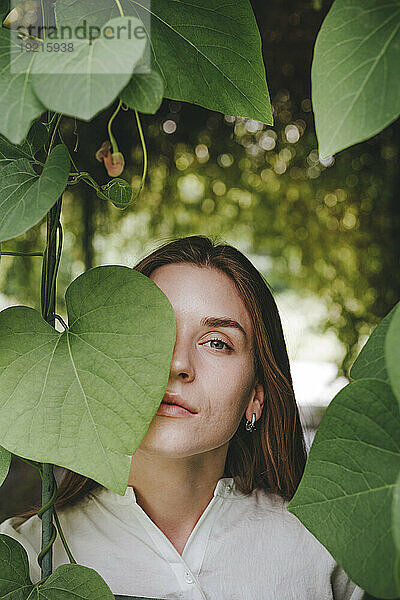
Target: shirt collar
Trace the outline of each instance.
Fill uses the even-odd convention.
[[[106,488],[102,487],[93,491],[92,494],[101,494],[103,499],[106,499],[114,503],[121,505],[128,505],[137,504],[136,497],[133,487],[128,486],[124,495],[122,496]],[[239,493],[235,488],[234,481],[232,477],[219,478],[214,491],[213,496],[220,496],[225,498]]]

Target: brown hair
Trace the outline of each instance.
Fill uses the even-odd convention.
[[[259,272],[243,254],[232,246],[216,242],[205,236],[197,235],[177,239],[162,245],[140,261],[134,269],[149,277],[157,267],[173,263],[189,263],[201,267],[218,269],[228,275],[234,283],[249,312],[254,332],[253,356],[256,381],[264,386],[265,398],[264,407],[255,432],[249,433],[245,427],[245,415],[229,445],[223,477],[233,477],[236,487],[244,493],[250,494],[256,487],[275,493],[286,499],[292,499],[303,473],[306,459],[304,438],[294,394],[288,358],[279,313],[268,285]],[[57,509],[75,504],[92,490],[102,485],[89,478],[66,469],[64,477],[60,484],[54,505]],[[27,518],[35,514],[40,507],[17,515],[22,518]]]

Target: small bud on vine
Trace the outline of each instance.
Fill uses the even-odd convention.
[[[109,154],[111,148],[111,144],[109,140],[105,140],[99,150],[96,153],[96,159],[100,162],[102,162],[105,157]]]
[[[117,177],[122,174],[125,164],[124,155],[120,152],[110,152],[111,144],[108,140],[103,143],[101,147],[96,153],[96,159],[100,162],[104,161],[107,172],[110,177]]]

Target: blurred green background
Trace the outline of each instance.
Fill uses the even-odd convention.
[[[147,183],[135,206],[123,212],[97,198],[92,189],[79,184],[64,194],[62,219],[64,244],[58,280],[57,312],[65,318],[64,291],[71,281],[86,269],[101,264],[133,264],[160,243],[182,235],[205,234],[235,245],[249,257],[274,289],[283,324],[303,421],[310,433],[315,428],[328,401],[345,382],[351,364],[374,327],[400,297],[399,121],[394,123],[382,133],[327,160],[319,160],[311,103],[310,74],[313,48],[319,27],[330,6],[331,1],[251,0],[261,34],[264,57],[275,122],[273,128],[251,120],[215,113],[197,106],[165,99],[157,114],[140,116],[150,158]],[[41,258],[4,257],[0,261],[0,308],[22,303],[40,310]],[[79,167],[92,173],[101,185],[108,180],[103,166],[95,160],[95,153],[107,136],[107,123],[114,106],[88,124],[64,117],[61,129]],[[23,462],[14,458],[8,478],[0,490],[0,521],[40,500],[39,477]],[[133,112],[121,112],[112,126],[127,165],[124,175],[137,189],[142,174],[142,151]],[[45,220],[27,233],[2,245],[4,251],[42,251],[45,244]]]

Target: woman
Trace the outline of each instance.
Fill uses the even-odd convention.
[[[166,395],[133,458],[127,490],[123,498],[83,476],[68,471],[61,485],[55,506],[75,561],[98,570],[115,594],[163,598],[238,600],[358,600],[363,594],[348,578],[325,549],[285,507],[301,480],[306,458],[303,436],[293,391],[288,359],[279,314],[267,284],[249,260],[232,246],[214,243],[204,236],[191,236],[163,245],[138,263],[134,268],[152,279],[168,298],[176,314],[177,334]],[[3,523],[0,530],[22,542],[29,554],[32,580],[41,578],[35,558],[40,550],[40,520],[31,512],[23,523],[16,516]],[[54,546],[54,568],[69,560],[58,537]]]

